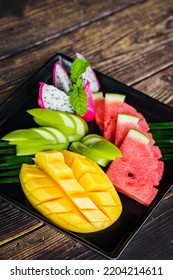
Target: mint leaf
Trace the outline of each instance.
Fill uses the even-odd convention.
[[[70,75],[71,73],[70,79],[71,77],[72,82],[76,83],[78,79],[86,70],[86,69],[89,65],[88,61],[85,59],[81,58],[77,58],[77,60],[76,58],[72,64],[71,69]]]
[[[73,108],[76,112],[78,114],[81,116],[85,115],[85,112],[86,114],[88,108],[88,104],[87,95],[83,86],[78,86],[77,84],[73,84],[71,87],[70,96],[70,102]]]

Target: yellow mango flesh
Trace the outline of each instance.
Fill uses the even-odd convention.
[[[105,229],[113,224],[119,217],[122,211],[122,205],[119,197],[112,183],[104,172],[96,163],[84,156],[79,155],[73,152],[67,151],[63,151],[59,152],[55,151],[43,151],[35,154],[35,165],[23,164],[20,173],[20,179],[23,191],[29,201],[38,211],[55,224],[70,231],[85,233],[94,232]]]

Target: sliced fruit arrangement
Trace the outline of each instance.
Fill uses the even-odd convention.
[[[89,134],[80,139],[80,141],[76,141],[72,143],[69,147],[69,150],[76,152],[85,156],[86,156],[94,161],[98,164],[103,167],[105,167],[113,160],[117,157],[121,157],[122,155],[119,149],[113,144],[100,135],[94,134]]]
[[[16,130],[9,133],[2,137],[2,140],[8,141],[12,145],[16,145],[16,155],[31,155],[37,152],[45,150],[63,150],[68,149],[69,143],[71,142],[80,140],[88,131],[88,126],[84,120],[80,117],[75,115],[63,112],[55,111],[46,109],[37,108],[35,109],[28,110],[28,113],[35,117],[36,122],[41,125],[48,125],[46,126]]]
[[[95,102],[100,102],[102,107],[102,113],[100,116],[100,108],[99,108],[95,107],[95,121],[106,139],[115,144],[120,150],[122,154],[122,157],[116,157],[109,166],[106,172],[117,190],[147,206],[153,201],[158,191],[155,187],[158,186],[162,177],[164,168],[164,164],[162,160],[162,151],[165,152],[164,150],[159,148],[157,137],[153,136],[153,128],[151,131],[149,125],[142,114],[136,110],[136,109],[125,102],[125,95],[120,94],[106,93],[105,96],[96,93],[96,97],[93,98]]]
[[[119,197],[114,187],[108,177],[98,165],[91,160],[84,156],[68,151],[57,152],[53,151],[41,152],[35,154],[35,165],[22,164],[20,175],[21,185],[26,196],[29,201],[38,211],[55,224],[61,227],[71,231],[84,233],[95,232],[102,230],[112,225],[119,217],[122,211],[122,205]]]
[[[72,64],[70,73],[67,73],[64,67],[58,62],[54,63],[53,74],[53,86],[42,82],[40,84],[38,101],[41,108],[36,108],[26,111],[32,116],[38,127],[14,131],[3,137],[2,139],[8,141],[10,145],[16,145],[17,155],[30,155],[45,150],[69,150],[82,155],[91,159],[104,168],[111,163],[107,170],[107,174],[110,178],[117,189],[130,197],[147,206],[152,202],[158,191],[156,187],[159,183],[163,174],[164,165],[162,160],[173,159],[173,153],[171,149],[172,141],[170,130],[173,129],[173,124],[169,123],[148,124],[143,115],[132,106],[125,102],[126,95],[115,93],[104,93],[100,91],[100,85],[94,72],[88,62],[82,55],[77,53],[76,58]],[[94,134],[88,134],[88,122],[94,120],[103,136]]]
[[[43,82],[40,83],[39,92],[38,103],[41,108],[45,108],[54,110],[67,112],[74,113],[74,111],[70,103],[69,95],[68,95],[63,91],[57,88],[52,85],[49,85]]]
[[[134,129],[130,129],[121,146],[120,147],[122,154],[122,158],[116,158],[110,165],[106,173],[114,185],[117,190],[145,205],[149,206],[155,197],[158,191],[154,186],[158,186],[163,174],[164,165],[162,161],[158,160],[153,151],[150,144],[150,138],[144,134]]]
[[[38,101],[39,107],[43,108],[61,111],[66,112],[75,112],[88,122],[94,120],[94,104],[92,94],[93,91],[97,91],[100,89],[100,85],[94,72],[86,59],[80,54],[76,52],[76,58],[72,64],[70,74],[68,74],[64,67],[63,67],[59,61],[55,62],[53,69],[53,85],[49,85],[43,82],[40,83]]]
[[[50,110],[48,109],[35,108],[27,111],[27,112],[33,116],[34,120],[38,125],[43,126],[47,126],[54,127],[60,130],[64,133],[68,135],[81,135],[83,136],[88,133],[88,126],[87,124],[81,117],[74,114],[67,113],[59,111]]]
[[[65,69],[58,60],[54,65],[53,70],[52,77],[53,75],[53,85],[60,90],[65,92],[65,93],[69,94],[70,90],[70,85],[71,87],[72,82],[69,75]]]

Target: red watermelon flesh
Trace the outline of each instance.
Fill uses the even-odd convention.
[[[105,97],[104,117],[104,127],[103,136],[108,140],[113,143],[114,143],[115,139],[115,135],[116,125],[118,113],[122,112],[121,111],[122,105],[124,101],[125,97],[125,95],[117,94],[106,94]]]
[[[125,138],[120,148],[123,156],[114,160],[110,165],[106,173],[114,185],[117,190],[132,198],[141,203],[147,206],[152,202],[156,195],[158,190],[154,187],[158,185],[163,174],[163,164],[160,160],[156,159],[151,148],[149,144],[149,139],[143,134],[135,130],[131,129]]]
[[[93,93],[93,97],[95,112],[95,121],[99,128],[102,133],[103,133],[104,123],[104,97],[102,92],[96,92],[98,93]]]
[[[103,136],[108,140],[113,143],[115,143],[115,137],[117,121],[118,115],[119,113],[133,115],[140,118],[138,123],[142,131],[145,132],[149,131],[149,127],[148,124],[143,115],[130,105],[128,103],[124,102],[125,96],[120,94],[106,94],[105,96],[105,100],[104,119],[104,129]]]
[[[137,117],[132,115],[126,114],[118,114],[116,127],[115,136],[115,145],[118,147],[120,147],[124,139],[128,133],[131,128],[136,129],[138,127],[139,117]]]
[[[138,125],[141,127],[142,131],[146,131],[145,132],[149,131],[149,126],[144,116],[139,112],[132,106],[125,102],[121,105],[123,106],[122,112],[125,114],[133,115],[140,118],[139,119]]]
[[[149,141],[150,148],[151,148],[156,159],[158,159],[162,157],[161,151],[160,150],[158,146],[154,146],[155,142],[151,133],[145,130],[143,130],[147,128],[145,125],[145,118],[141,123],[141,118],[127,114],[118,114],[117,121],[115,136],[115,145],[119,147],[120,147],[124,139],[128,133],[131,128],[135,129],[143,133],[148,137],[150,138],[150,143]],[[142,123],[142,127],[141,125]]]

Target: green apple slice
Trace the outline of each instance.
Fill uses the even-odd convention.
[[[121,157],[122,156],[121,152],[114,144],[107,140],[103,137],[99,135],[95,134],[90,134],[88,135],[83,137],[81,140],[82,143],[94,151],[99,153],[101,157],[111,160],[113,160],[117,157]]]
[[[74,121],[76,125],[76,134],[82,135],[83,136],[88,133],[89,128],[88,127],[87,123],[80,117],[76,115],[72,114],[70,114],[70,116]]]
[[[110,161],[110,160],[103,158],[101,158],[100,154],[94,151],[93,151],[89,148],[79,141],[75,141],[77,142],[74,142],[70,145],[69,150],[70,150],[77,153],[81,154],[91,159],[101,166],[103,167],[107,166],[107,165]]]
[[[30,130],[34,131],[41,135],[41,137],[42,135],[44,139],[49,140],[56,140],[56,139],[55,135],[51,132],[47,130],[44,128],[31,128]]]
[[[52,133],[52,134],[55,138],[57,143],[65,143],[69,144],[69,140],[66,134],[59,130],[55,128],[49,127],[44,127],[44,130],[50,132],[48,133]]]
[[[122,157],[122,154],[118,147],[116,146],[112,143],[108,141],[102,140],[88,146],[93,152],[97,152],[99,153],[101,157],[111,160],[113,160],[117,157]]]
[[[74,121],[70,116],[72,114],[63,112],[51,110],[50,109],[34,108],[26,111],[33,116],[36,123],[37,123],[42,126],[47,126],[54,127],[59,129],[63,132],[67,134],[67,133],[74,134],[76,133],[76,125]]]
[[[68,134],[70,135],[66,135],[68,136],[69,142],[79,141],[83,136],[84,135],[76,134]]]
[[[35,145],[46,145],[57,144],[57,141],[53,140],[39,139],[41,140],[35,139],[37,140],[33,139],[35,140],[30,139],[32,140],[24,139],[25,140],[21,139],[15,139],[17,140],[13,140],[8,143],[11,145],[26,145],[30,144]]]
[[[89,134],[85,136],[81,139],[81,142],[87,146],[92,145],[90,144],[96,143],[103,140],[105,138],[101,136],[96,134]]]
[[[52,144],[48,145],[32,144],[33,143],[26,145],[17,145],[16,148],[16,152],[17,156],[29,155],[33,155],[38,152],[48,150],[64,150],[68,148],[68,145],[65,143]]]
[[[20,130],[15,130],[7,134],[3,137],[2,136],[2,140],[10,141],[17,140],[26,140],[37,139],[42,140],[46,138],[42,135],[43,134],[37,132],[36,130],[32,129],[18,129]]]

